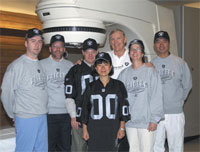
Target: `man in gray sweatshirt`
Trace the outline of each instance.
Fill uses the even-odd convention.
[[[16,145],[15,152],[30,151],[39,151],[48,152],[47,124],[46,116],[47,110],[47,100],[46,79],[45,75],[39,62],[37,57],[41,50],[43,43],[42,32],[35,28],[28,30],[26,35],[25,40],[26,53],[11,63],[8,67],[4,76],[1,88],[2,92],[1,99],[5,110],[10,118],[11,118],[15,121],[16,137]]]
[[[69,69],[73,66],[72,62],[69,61],[63,58],[63,54],[64,54],[66,50],[64,44],[65,46],[65,41],[63,36],[58,34],[53,36],[52,35],[50,42],[49,50],[51,54],[48,58],[41,60],[41,64],[47,77],[48,100],[48,113],[47,117],[48,127],[48,150],[52,152],[56,151],[69,152],[71,148],[70,141],[71,143],[71,120],[69,115],[65,106],[64,82],[65,75],[68,73]]]
[[[154,147],[154,152],[164,152],[165,150],[164,146],[166,137],[167,136],[169,152],[183,152],[184,131],[185,119],[183,111],[184,100],[185,101],[192,86],[192,80],[190,70],[186,62],[182,59],[170,53],[169,48],[170,50],[170,39],[168,33],[165,31],[160,31],[155,34],[154,41],[154,48],[157,55],[152,61],[160,75],[162,81],[164,104],[165,120],[161,121],[158,126],[156,136],[156,141]]]

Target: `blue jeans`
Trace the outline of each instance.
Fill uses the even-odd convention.
[[[41,115],[41,116],[30,118],[25,118],[15,117],[16,138],[16,147],[15,152],[38,152],[47,152],[48,150],[47,124],[47,120],[46,115]]]

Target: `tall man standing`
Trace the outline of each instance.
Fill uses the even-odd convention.
[[[109,42],[112,49],[112,51],[108,51],[108,52],[111,57],[114,69],[114,73],[111,77],[117,79],[118,76],[121,71],[131,65],[130,56],[129,58],[128,49],[126,47],[127,40],[125,34],[122,30],[118,29],[116,29],[112,31],[111,32],[109,35]]]
[[[169,152],[183,152],[184,131],[185,119],[183,109],[184,102],[187,97],[189,92],[192,87],[192,80],[190,71],[186,62],[182,59],[170,53],[170,39],[168,33],[165,31],[160,31],[155,34],[154,41],[154,48],[157,55],[152,61],[160,75],[162,81],[164,101],[165,120],[161,121],[158,125],[155,144],[154,149],[155,152],[164,152],[165,150],[164,146],[166,137],[167,136]]]
[[[25,40],[26,53],[11,63],[8,67],[4,76],[2,86],[2,93],[1,97],[5,110],[10,118],[14,119],[15,123],[16,133],[16,152],[27,151],[39,151],[48,152],[47,125],[46,115],[47,111],[47,99],[46,80],[45,75],[40,64],[38,60],[38,56],[41,50],[43,43],[42,32],[35,28],[28,30],[26,35]]]
[[[111,31],[109,35],[109,40],[110,46],[112,50],[108,52],[111,57],[113,65],[114,70],[114,74],[111,77],[115,79],[119,78],[118,77],[118,76],[122,70],[128,67],[132,64],[130,60],[130,58],[127,47],[126,46],[127,41],[125,33],[120,29],[115,29]],[[120,143],[119,151],[128,151],[129,146],[128,141],[126,135],[124,135],[126,136],[119,141]]]
[[[50,152],[59,151],[66,152],[70,152],[71,148],[71,143],[70,145],[71,140],[70,135],[71,137],[71,125],[70,121],[71,121],[70,117],[65,106],[64,84],[64,79],[69,70],[73,65],[71,62],[63,58],[63,54],[64,54],[66,50],[64,44],[65,46],[65,41],[63,36],[58,34],[53,36],[52,35],[50,42],[49,50],[51,54],[48,58],[41,60],[41,64],[47,77],[48,100],[48,113],[47,117],[48,127],[48,149]]]
[[[94,63],[96,55],[97,55],[98,51],[98,47],[96,42],[94,39],[88,38],[90,39],[86,39],[83,43],[83,47],[82,52],[84,60],[81,64],[74,65],[70,70],[66,76],[65,81],[65,85],[66,91],[65,89],[66,101],[66,107],[71,117],[72,133],[72,151],[76,152],[80,152],[87,151],[87,146],[86,142],[82,139],[82,130],[80,122],[78,122],[77,118],[79,118],[80,120],[82,101],[82,96],[85,90],[87,85],[95,79],[95,78],[92,74],[92,67]]]

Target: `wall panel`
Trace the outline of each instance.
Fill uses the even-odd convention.
[[[200,30],[200,9],[194,8],[184,7],[184,58],[188,64],[192,74],[193,84],[192,90],[189,95],[184,107],[186,121],[185,128],[185,137],[191,136],[195,136],[200,135],[200,110],[199,112],[200,106],[200,63],[199,65],[200,57],[200,42],[200,34],[199,36]]]

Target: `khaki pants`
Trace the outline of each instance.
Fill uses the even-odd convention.
[[[87,150],[87,145],[86,141],[82,138],[82,132],[83,134],[82,130],[83,129],[79,127],[78,130],[76,130],[72,129],[72,144],[71,151],[74,152],[86,152]]]

